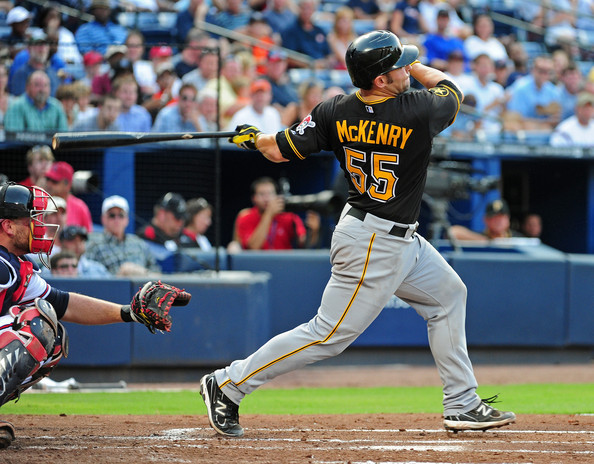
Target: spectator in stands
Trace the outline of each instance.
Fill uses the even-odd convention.
[[[294,104],[292,103],[288,105],[282,115],[282,122],[284,126],[289,127],[296,123],[299,123],[307,117],[316,105],[322,101],[324,89],[324,83],[316,79],[306,81],[300,84],[298,89],[299,97],[298,103]]]
[[[296,20],[296,8],[292,0],[269,0],[269,1],[263,13],[266,21],[275,33],[281,34],[285,28]]]
[[[212,217],[213,207],[205,198],[195,198],[187,201],[187,219],[184,227],[182,233],[189,238],[189,243],[184,245],[190,247],[197,247],[204,251],[212,250],[212,246],[208,238],[204,235],[212,224]]]
[[[352,9],[354,13],[355,19],[360,20],[378,20],[381,16],[382,20],[378,22],[378,28],[383,27],[386,23],[386,19],[378,3],[378,1],[374,0],[348,0],[346,5]]]
[[[472,34],[472,28],[461,19],[455,8],[462,2],[459,0],[449,0],[445,1],[437,0],[422,0],[419,5],[419,10],[424,19],[430,33],[436,33],[438,26],[437,21],[439,11],[446,11],[449,19],[446,34],[452,37],[456,37],[463,40]]]
[[[337,9],[334,16],[333,28],[328,34],[327,38],[331,53],[329,64],[334,69],[346,70],[345,57],[346,52],[349,45],[357,36],[353,26],[354,17],[354,13],[352,9],[346,6],[344,6]]]
[[[4,123],[4,117],[6,113],[8,107],[10,103],[15,97],[8,92],[8,76],[9,70],[8,66],[4,63],[0,63],[0,134],[3,133],[2,130]]]
[[[149,132],[152,125],[152,119],[150,113],[144,108],[136,103],[138,99],[138,85],[132,76],[123,76],[113,81],[113,91],[115,95],[122,103],[122,109],[117,121],[120,127],[127,131],[138,132]]]
[[[46,230],[46,236],[49,238],[54,238],[54,245],[52,249],[52,254],[58,253],[61,249],[60,234],[58,232],[66,227],[67,205],[65,200],[60,197],[53,197],[54,203],[56,207],[55,212],[47,213],[44,216],[44,221],[48,224],[54,224],[59,226],[58,228],[52,227],[48,227]]]
[[[59,101],[50,96],[50,80],[47,74],[41,70],[37,70],[30,74],[26,82],[25,93],[13,101],[8,107],[4,120],[4,127],[7,132],[62,132],[68,130],[66,116]]]
[[[198,132],[203,131],[199,122],[199,113],[197,99],[197,89],[191,84],[183,84],[181,88],[178,101],[161,109],[158,113],[152,128],[153,132]]]
[[[144,60],[145,46],[145,38],[141,31],[137,30],[131,30],[126,38],[125,43],[127,50],[126,57],[132,65],[134,77],[139,85],[141,95],[151,95],[157,90],[156,85],[156,79],[155,70],[152,63],[148,60]]]
[[[181,82],[177,77],[172,63],[162,63],[156,70],[158,90],[151,96],[146,99],[142,106],[148,110],[154,122],[157,115],[163,108],[176,104],[179,100],[178,95],[179,89]]]
[[[269,177],[262,177],[254,181],[251,186],[251,199],[254,207],[244,209],[238,213],[235,223],[234,243],[230,244],[232,251],[238,242],[242,249],[263,250],[277,250],[310,247],[318,243],[319,231],[319,214],[316,223],[314,215],[310,218],[310,229],[309,233],[300,217],[294,213],[284,211],[284,197],[279,194],[277,183]]]
[[[504,89],[506,88],[510,73],[510,67],[507,61],[501,60],[494,63],[494,71],[493,82],[495,82],[502,86]]]
[[[133,76],[133,67],[126,57],[127,49],[126,45],[110,45],[105,53],[104,58],[110,66],[105,73],[95,76],[91,84],[92,93],[95,100],[99,97],[112,92],[113,82],[120,77],[127,76]]]
[[[464,42],[458,37],[450,34],[449,30],[450,14],[448,10],[444,9],[437,10],[436,27],[435,31],[426,35],[423,45],[426,51],[426,59],[429,65],[443,71],[447,69],[447,61],[449,56],[452,51],[457,50],[464,53]]]
[[[200,58],[199,67],[189,72],[182,77],[182,82],[193,84],[196,89],[200,90],[205,86],[208,81],[217,77],[218,67],[218,57],[215,51],[204,50],[201,54]]]
[[[138,236],[144,239],[163,246],[170,251],[174,251],[185,243],[190,240],[181,233],[186,220],[187,209],[185,201],[181,195],[173,192],[169,192],[159,199],[155,205],[153,211],[153,216],[150,224],[143,227],[137,232]]]
[[[152,46],[149,52],[149,58],[152,63],[153,70],[152,74],[151,79],[153,79],[153,91],[150,95],[157,91],[158,91],[159,87],[156,81],[157,74],[156,73],[158,68],[165,64],[169,64],[173,66],[173,50],[170,46],[166,45]],[[177,96],[177,90],[181,84],[180,82],[176,88],[175,93]]]
[[[66,277],[78,277],[78,261],[75,254],[72,251],[65,250],[53,253],[50,259],[51,274],[55,276]]]
[[[109,45],[120,45],[124,43],[127,35],[127,30],[123,27],[115,23],[110,19],[112,11],[109,0],[92,0],[88,11],[95,17],[94,21],[83,24],[76,30],[75,37],[80,53],[84,55],[87,51],[94,50],[104,55]]]
[[[408,43],[417,43],[421,36],[427,33],[429,29],[424,17],[421,15],[419,7],[421,0],[398,0],[395,5],[391,16],[389,20],[389,29],[396,34],[399,38],[404,40]]]
[[[83,57],[83,63],[85,76],[77,80],[77,82],[81,82],[91,88],[93,81],[95,77],[100,75],[102,69],[103,61],[103,55],[98,52],[94,51],[90,51],[85,53]]]
[[[506,201],[501,199],[490,202],[486,207],[484,217],[485,228],[483,232],[478,233],[460,225],[454,225],[450,226],[449,231],[450,237],[458,240],[481,241],[505,238],[516,237],[521,236],[518,232],[513,230],[510,225],[510,210]]]
[[[341,87],[337,86],[330,86],[325,89],[322,96],[322,100],[326,100],[338,95],[344,95],[346,94],[345,90]]]
[[[297,18],[282,31],[282,42],[283,46],[294,51],[301,53],[310,57],[313,63],[310,63],[290,58],[289,63],[290,67],[306,68],[312,66],[317,69],[326,69],[327,67],[330,50],[324,29],[313,23],[313,16],[318,7],[318,0],[299,0],[298,6],[299,10]]]
[[[460,141],[475,141],[475,139],[481,141],[486,137],[482,127],[482,123],[483,119],[476,110],[477,101],[476,97],[472,94],[465,93],[463,104],[454,122],[448,127],[440,133],[440,136]]]
[[[562,121],[575,114],[575,109],[578,93],[584,89],[584,84],[583,77],[579,68],[575,64],[571,63],[562,71],[560,81],[557,86],[559,89],[562,108],[561,119]]]
[[[99,98],[97,111],[84,118],[78,120],[73,127],[72,131],[119,131],[121,128],[117,121],[117,119],[121,111],[122,104],[120,100],[112,94],[107,94]]]
[[[214,132],[218,130],[217,117],[217,93],[209,89],[202,90],[198,97],[198,104],[199,116],[198,120],[202,131]],[[210,147],[214,147],[215,143],[215,138],[210,139],[202,139],[198,140],[200,146]]]
[[[299,103],[299,96],[295,87],[291,81],[287,72],[288,63],[286,53],[279,50],[274,50],[270,52],[268,59],[268,64],[265,78],[270,82],[272,90],[272,104],[282,114],[285,108],[291,103]]]
[[[234,130],[237,125],[246,124],[251,124],[259,127],[266,127],[263,131],[269,129],[276,133],[284,127],[281,122],[281,116],[277,109],[271,106],[272,92],[270,83],[264,79],[258,79],[251,84],[250,91],[252,99],[251,103],[235,113],[228,124],[228,130]]]
[[[557,126],[551,136],[550,143],[552,146],[559,147],[571,146],[594,147],[594,94],[587,92],[581,92],[577,97],[575,109],[575,114],[564,120]]]
[[[34,186],[39,186],[44,188],[45,184],[45,174],[50,168],[55,159],[50,147],[46,145],[36,145],[26,152],[26,156],[27,170],[30,175],[19,183],[29,187]]]
[[[141,239],[133,234],[126,233],[126,229],[129,223],[129,205],[126,199],[118,195],[112,195],[103,201],[101,211],[101,222],[103,226],[103,233],[92,235],[87,246],[86,256],[90,259],[101,263],[114,275],[122,276],[131,275],[145,275],[150,272],[159,272],[160,270],[147,244]]]
[[[88,237],[88,233],[84,227],[76,226],[66,226],[60,233],[60,241],[62,252],[69,251],[73,253],[77,259],[78,263],[77,267],[78,275],[82,277],[93,278],[108,278],[112,275],[103,264],[89,258],[86,254],[86,248]]]
[[[216,7],[210,8],[205,17],[205,22],[230,30],[236,30],[245,27],[248,23],[250,18],[251,10],[249,6],[245,0],[220,0],[220,8]]]
[[[521,42],[516,41],[509,44],[508,49],[509,57],[513,65],[513,68],[510,72],[505,88],[510,86],[519,78],[529,74],[528,62],[529,58],[523,45]]]
[[[187,8],[182,10],[177,13],[176,24],[177,42],[187,44],[188,42],[187,37],[190,30],[194,28],[197,21],[204,21],[208,10],[208,3],[204,0],[189,0]]]
[[[501,85],[493,81],[494,69],[494,64],[491,58],[485,54],[480,54],[473,61],[473,77],[471,83],[467,88],[460,86],[465,95],[474,95],[476,99],[476,111],[481,115],[480,128],[488,140],[498,140],[501,133],[502,125],[500,121],[506,102],[504,89]]]
[[[551,47],[557,44],[574,42],[577,38],[576,21],[576,14],[577,2],[574,0],[556,0],[554,6],[548,5],[544,1],[541,7],[542,9],[541,13],[545,27],[545,43]]]
[[[524,215],[521,222],[521,230],[522,234],[526,237],[533,238],[538,238],[540,239],[542,231],[542,219],[540,215],[533,212],[529,212]]]
[[[26,48],[30,34],[29,28],[33,14],[22,6],[18,5],[11,8],[6,17],[6,23],[11,29],[10,33],[2,37],[2,43],[8,46],[9,54],[9,59],[14,59],[18,52]]]
[[[269,51],[274,45],[279,45],[281,41],[281,37],[278,33],[274,33],[264,17],[263,13],[257,11],[252,13],[247,26],[238,31],[253,39],[257,44],[250,47],[251,53],[258,75],[264,75],[266,68],[266,64]]]
[[[220,80],[215,77],[209,80],[202,88],[214,91],[220,86],[220,91],[219,95],[220,101],[221,121],[224,126],[236,112],[249,104],[250,100],[240,99],[235,87],[237,86],[236,80],[241,79],[242,75],[241,63],[238,55],[233,55],[229,54],[224,58],[220,75]],[[251,59],[251,55],[248,51],[247,53]],[[254,80],[250,79],[249,83]]]
[[[188,73],[194,70],[198,67],[202,53],[207,48],[213,49],[219,47],[219,42],[215,39],[211,37],[205,32],[197,28],[193,28],[188,33],[181,52],[176,55],[172,58],[178,78],[182,78]]]
[[[34,21],[34,25],[44,30],[49,37],[55,30],[58,34],[57,51],[56,55],[65,63],[77,65],[82,65],[82,56],[78,49],[74,35],[69,29],[63,26],[62,21],[62,15],[59,8],[59,3],[50,2],[38,12]]]
[[[551,81],[556,84],[560,84],[562,76],[564,70],[572,64],[573,60],[569,52],[562,48],[557,48],[551,53],[551,57],[553,65],[553,73],[551,77]]]
[[[519,130],[548,132],[554,128],[560,120],[561,106],[559,91],[550,80],[553,72],[552,60],[547,56],[539,56],[534,60],[531,74],[520,79],[508,89],[508,98],[506,111],[504,115],[504,130],[514,132]]]
[[[9,89],[10,93],[17,96],[22,95],[25,91],[25,85],[28,77],[35,71],[44,71],[50,80],[50,95],[55,96],[56,91],[61,82],[55,70],[50,66],[49,59],[49,45],[47,35],[42,31],[38,30],[34,30],[29,39],[27,48],[29,56],[27,61],[13,70],[12,74],[9,81]]]
[[[85,228],[87,231],[92,232],[93,226],[90,210],[84,201],[75,196],[71,193],[74,171],[73,167],[69,163],[62,161],[57,161],[52,164],[51,168],[47,171],[45,175],[47,191],[54,197],[58,196],[62,198],[66,201],[67,208],[66,225],[77,225]]]
[[[445,74],[461,88],[467,88],[472,86],[472,74],[466,70],[465,56],[461,50],[455,50],[449,53]]]
[[[465,54],[468,59],[472,60],[477,56],[481,54],[488,54],[494,62],[498,60],[508,60],[507,52],[503,44],[493,35],[494,29],[494,25],[490,16],[485,13],[478,13],[473,20],[473,30],[474,34],[468,37],[464,41],[464,46]]]
[[[93,106],[90,105],[91,97],[91,90],[90,86],[81,81],[76,81],[71,84],[75,94],[76,102],[78,108],[77,119],[76,123],[79,119],[83,119],[91,115],[96,113],[97,109]]]
[[[65,113],[69,130],[71,130],[77,117],[78,110],[76,106],[76,99],[75,94],[72,88],[71,84],[62,84],[57,88],[56,95],[56,99],[60,102]]]

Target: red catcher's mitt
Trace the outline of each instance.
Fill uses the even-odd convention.
[[[188,304],[191,298],[191,294],[172,285],[167,284],[160,281],[154,282],[149,280],[134,296],[130,304],[131,315],[134,320],[143,324],[154,334],[156,329],[168,332],[171,330],[172,321],[169,312],[172,306],[184,306]]]

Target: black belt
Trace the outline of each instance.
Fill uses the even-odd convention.
[[[409,230],[409,228],[400,226],[394,225],[388,233],[389,234],[398,237],[404,238]],[[368,213],[355,207],[351,207],[351,208],[346,214],[356,218],[363,221]]]

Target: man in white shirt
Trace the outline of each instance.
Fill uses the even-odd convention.
[[[280,113],[271,105],[272,95],[271,85],[266,79],[258,79],[251,84],[250,91],[252,98],[252,102],[235,113],[227,126],[228,130],[234,130],[237,125],[246,124],[254,125],[266,133],[273,132],[277,132],[283,129]]]
[[[581,92],[578,96],[575,109],[575,115],[571,116],[560,123],[555,129],[550,139],[550,145],[556,147],[573,146],[590,147],[594,146],[594,94],[589,92]]]

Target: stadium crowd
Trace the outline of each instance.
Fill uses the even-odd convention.
[[[23,133],[83,130],[166,131],[207,130],[217,126],[216,107],[217,89],[220,93],[220,128],[226,128],[247,117],[265,123],[268,132],[299,122],[308,108],[327,97],[324,90],[349,92],[353,90],[344,63],[344,51],[356,35],[377,28],[392,29],[404,42],[418,45],[423,61],[450,74],[467,96],[457,122],[442,135],[453,139],[483,141],[535,141],[542,144],[591,146],[594,140],[592,105],[594,74],[592,67],[594,36],[594,0],[565,0],[554,3],[510,0],[212,0],[62,0],[55,2],[0,1],[0,121],[7,139]],[[322,90],[308,93],[309,102],[302,101],[306,88]],[[217,81],[219,63],[217,50],[221,50],[220,88]],[[501,19],[502,15],[517,21],[513,25]]]

